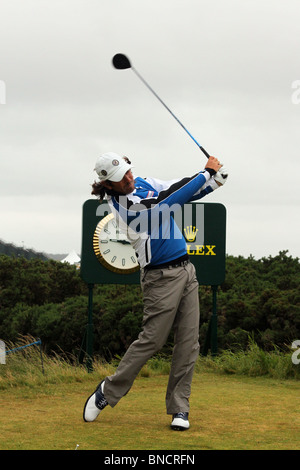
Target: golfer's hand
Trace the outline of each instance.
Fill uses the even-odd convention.
[[[214,157],[210,156],[212,157],[209,157],[208,161],[205,167],[206,168],[214,170],[216,173],[222,166],[222,165],[218,159]]]
[[[228,176],[228,173],[226,169],[222,166],[222,167],[216,174],[213,178],[217,183],[220,186],[224,185],[227,180]]]

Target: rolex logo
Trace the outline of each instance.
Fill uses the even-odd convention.
[[[187,241],[192,242],[196,239],[196,235],[198,231],[195,226],[189,225],[191,226],[186,226],[188,227],[184,229],[185,237]]]

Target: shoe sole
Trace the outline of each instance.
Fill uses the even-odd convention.
[[[171,429],[173,430],[180,431],[184,431],[190,428],[188,427],[190,426],[186,427],[185,427],[177,425],[173,425],[173,427],[171,424]]]

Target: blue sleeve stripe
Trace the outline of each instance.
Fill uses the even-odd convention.
[[[137,205],[127,199],[128,202],[127,209],[134,212],[135,210],[140,213],[143,209],[148,210],[152,210],[166,203],[169,207],[175,204],[183,205],[185,203],[191,200],[193,196],[205,183],[206,179],[203,173],[200,173],[190,178],[184,178],[173,184],[165,190],[161,191],[157,197],[150,198],[146,199],[142,199]]]

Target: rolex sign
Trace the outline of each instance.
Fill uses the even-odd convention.
[[[83,210],[81,276],[85,282],[92,284],[96,283],[103,284],[115,283],[120,284],[132,284],[139,283],[139,274],[135,254],[127,240],[120,237],[117,226],[106,202],[101,204],[96,200],[88,200],[84,203]],[[226,209],[222,204],[214,203],[203,203],[193,202],[185,205],[174,213],[174,218],[187,243],[187,250],[191,261],[195,266],[199,285],[219,285],[225,280],[225,249],[226,227]],[[110,236],[106,237],[109,231]]]

